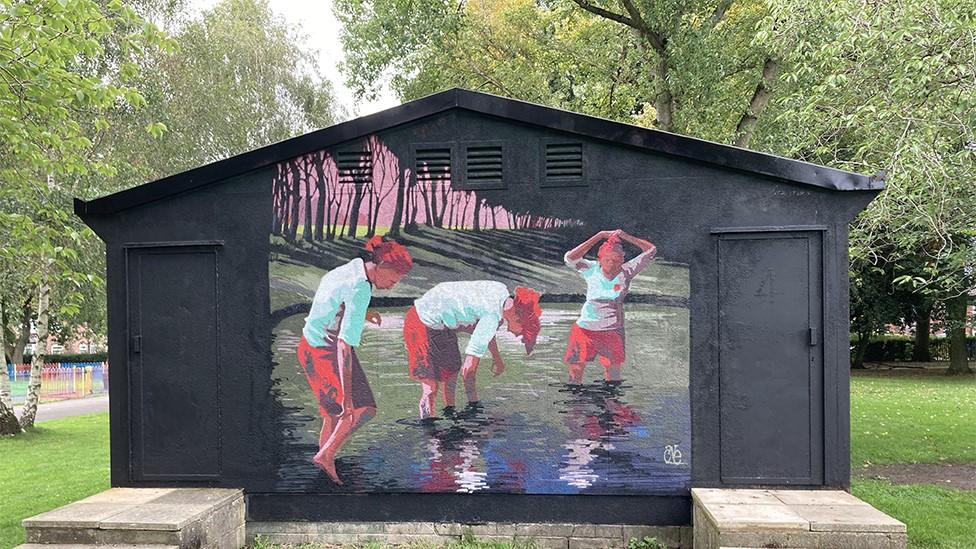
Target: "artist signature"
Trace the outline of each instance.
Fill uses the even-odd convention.
[[[684,463],[682,460],[682,454],[678,446],[679,445],[666,445],[664,453],[664,460],[666,464],[676,465],[680,465]]]

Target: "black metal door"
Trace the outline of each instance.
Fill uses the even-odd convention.
[[[127,318],[130,433],[130,474],[132,480],[204,480],[218,477],[220,472],[219,385],[219,367],[217,353],[218,310],[217,305],[217,250],[215,246],[194,244],[190,245],[167,245],[127,248]]]
[[[824,438],[823,415],[823,284],[822,233],[818,231],[771,231],[718,234],[719,287],[718,292],[719,336],[721,481],[732,484],[786,484],[817,485],[823,483]]]

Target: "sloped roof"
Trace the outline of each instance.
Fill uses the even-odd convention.
[[[662,131],[651,129],[479,92],[456,88],[402,104],[396,107],[348,121],[90,201],[75,199],[74,210],[79,215],[112,213],[178,194],[308,153],[454,109],[470,111],[502,119],[570,133],[785,181],[839,191],[877,191],[884,188],[884,180],[845,171]]]

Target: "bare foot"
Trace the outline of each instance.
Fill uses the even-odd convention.
[[[335,460],[334,456],[321,455],[321,452],[313,457],[312,461],[328,475],[336,485],[344,485],[337,474]]]

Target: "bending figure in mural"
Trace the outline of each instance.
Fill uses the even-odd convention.
[[[581,384],[585,364],[598,356],[604,368],[604,380],[613,382],[621,380],[621,367],[626,359],[623,304],[632,281],[641,270],[647,266],[656,253],[656,247],[651,242],[631,235],[619,229],[612,231],[601,231],[566,253],[564,259],[566,264],[577,271],[587,284],[586,299],[578,319],[572,326],[564,359],[568,367],[570,384]],[[640,248],[641,253],[625,263],[623,241]],[[595,262],[584,258],[585,254],[602,239]]]
[[[529,288],[517,287],[512,297],[504,283],[493,281],[461,281],[439,283],[417,299],[405,316],[403,330],[404,341],[407,351],[410,377],[423,385],[419,406],[420,418],[425,419],[433,416],[437,393],[441,390],[444,406],[449,409],[454,407],[458,373],[462,376],[468,404],[477,404],[476,373],[480,360],[487,353],[491,353],[493,375],[499,375],[506,369],[495,339],[496,332],[504,321],[512,335],[520,336],[528,355],[532,350],[540,329],[539,293]],[[457,332],[469,332],[471,336],[462,360],[458,342]]]
[[[366,243],[366,249],[372,253],[372,259],[366,261],[358,258],[332,270],[322,277],[315,294],[298,349],[298,357],[308,382],[318,401],[323,422],[319,438],[319,450],[312,459],[336,484],[343,484],[336,473],[335,456],[349,436],[376,414],[376,403],[368,381],[355,353],[355,348],[359,346],[366,321],[379,325],[382,318],[374,311],[367,311],[372,295],[373,288],[390,289],[412,269],[412,259],[406,248],[395,242],[376,236]]]

